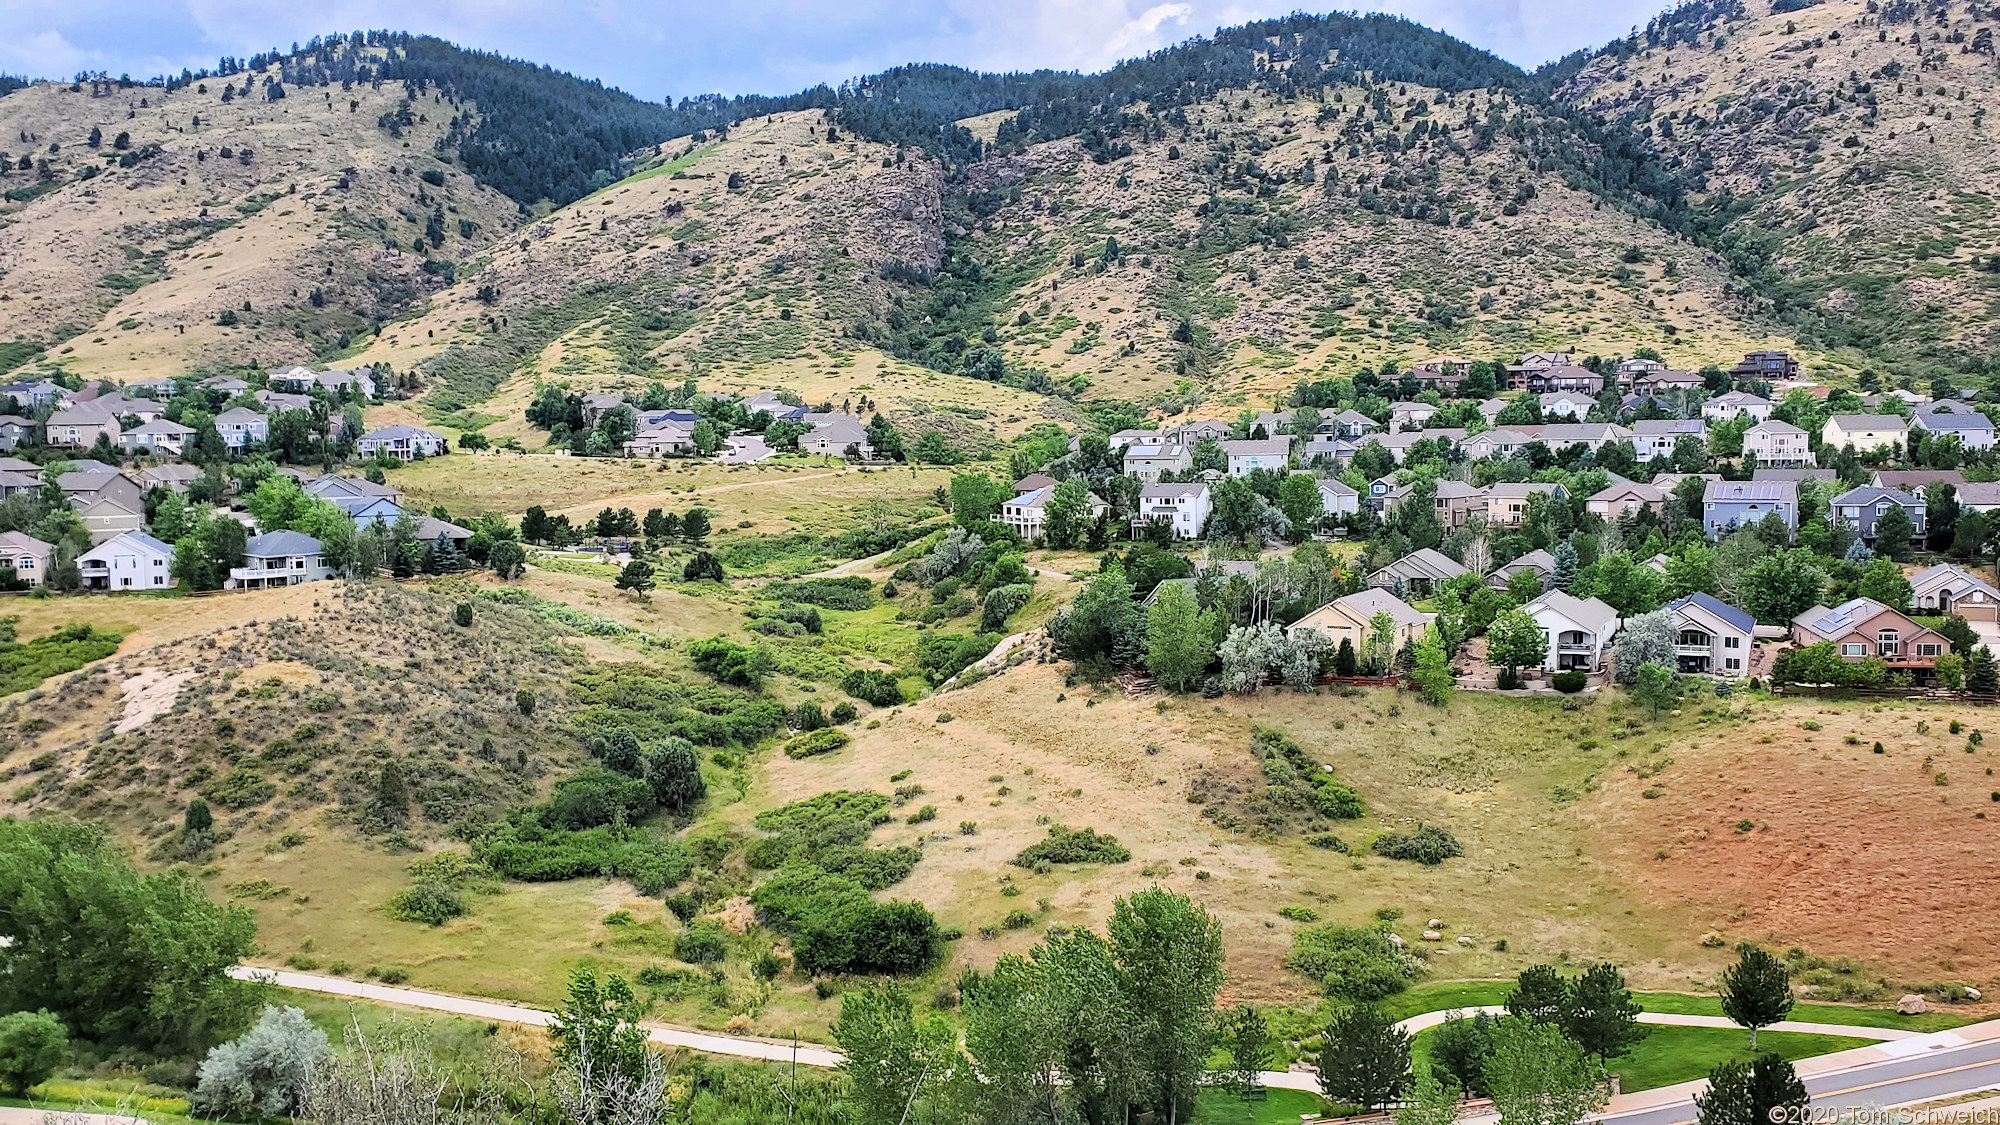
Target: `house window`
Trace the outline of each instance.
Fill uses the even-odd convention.
[[[1729,670],[1740,670],[1741,666],[1741,662],[1739,658],[1725,658],[1725,668]]]
[[[1943,646],[1933,643],[1921,643],[1914,646],[1917,657],[1936,657],[1942,654]]]
[[[1863,657],[1867,655],[1867,645],[1860,643],[1845,643],[1840,646],[1841,656],[1846,657]]]
[[[1897,655],[1899,648],[1899,633],[1895,630],[1883,630],[1878,633],[1877,644],[1878,655],[1887,657]]]
[[[1733,636],[1724,637],[1723,647],[1727,649],[1736,649],[1740,647],[1740,638]]]

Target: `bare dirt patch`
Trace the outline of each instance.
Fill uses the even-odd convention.
[[[2000,970],[2000,955],[1984,937],[2000,926],[2000,819],[1994,819],[1994,750],[1967,743],[1976,724],[1996,725],[1994,713],[1971,708],[1799,701],[1757,704],[1754,722],[1671,748],[1676,762],[1659,778],[1619,777],[1608,782],[1593,814],[1607,864],[1647,904],[1685,916],[1683,932],[1712,930],[1731,942],[1746,938],[1861,959],[1871,967],[1921,980],[1991,980]],[[1965,733],[1950,734],[1953,719],[1964,722]]]

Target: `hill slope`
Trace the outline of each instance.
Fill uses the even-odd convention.
[[[1645,134],[1673,164],[1706,177],[1693,199],[1705,240],[1727,255],[1742,280],[1735,309],[1742,315],[1774,314],[1811,346],[1842,350],[1850,362],[1900,371],[1912,365],[1947,371],[1995,351],[2000,225],[1995,206],[2000,174],[1988,119],[2000,103],[1993,39],[2000,16],[1981,4],[1924,5],[1837,0],[1808,4],[1700,0],[1658,18],[1642,34],[1551,68],[1561,96]]]

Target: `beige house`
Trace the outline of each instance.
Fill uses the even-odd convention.
[[[1811,464],[1813,460],[1806,431],[1777,419],[1767,419],[1749,428],[1743,436],[1742,451],[1745,456],[1754,455],[1760,465],[1798,465]]]
[[[17,531],[0,533],[0,566],[11,566],[17,578],[31,586],[42,586],[49,569],[54,547],[49,544]]]
[[[1560,484],[1531,482],[1523,483],[1500,482],[1486,487],[1486,521],[1490,527],[1519,527],[1524,520],[1530,496],[1539,493],[1547,493],[1558,499],[1566,498],[1567,492]]]
[[[1383,589],[1369,588],[1343,596],[1305,615],[1286,629],[1287,636],[1309,630],[1318,634],[1335,648],[1345,639],[1358,651],[1364,648],[1372,632],[1371,622],[1377,614],[1387,613],[1394,622],[1394,651],[1401,651],[1404,646],[1419,641],[1434,615],[1419,612]]]
[[[121,427],[115,415],[87,403],[69,409],[56,411],[49,416],[44,425],[45,444],[55,448],[86,449],[93,447],[99,436],[104,436],[115,445],[121,433]]]
[[[1835,450],[1851,445],[1859,452],[1883,449],[1906,442],[1908,435],[1908,424],[1900,415],[1834,415],[1827,420],[1822,432],[1822,445]]]

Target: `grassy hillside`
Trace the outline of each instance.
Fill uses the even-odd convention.
[[[1813,347],[1836,351],[1852,366],[1874,366],[1878,371],[1978,369],[1999,344],[1993,316],[2000,278],[1991,268],[2000,240],[1994,197],[2000,186],[1989,117],[2000,104],[1993,40],[2000,17],[1983,5],[1930,5],[1834,0],[1804,5],[1753,0],[1704,0],[1664,15],[1635,37],[1552,70],[1560,94],[1648,136],[1671,162],[1703,178],[1691,202],[1704,241],[1726,256],[1739,278],[1726,309],[1739,317],[1775,319]]]
[[[314,361],[335,356],[379,321],[407,315],[444,283],[445,269],[510,232],[515,206],[434,154],[453,111],[433,94],[411,102],[403,85],[292,88],[282,100],[269,100],[258,82],[252,95],[239,97],[246,75],[176,89],[40,82],[0,98],[0,132],[17,168],[1,177],[0,340],[29,340],[43,348],[42,358],[87,376],[171,375],[206,366]],[[377,121],[410,106],[413,122],[394,136]],[[26,349],[7,349],[11,368]]]

